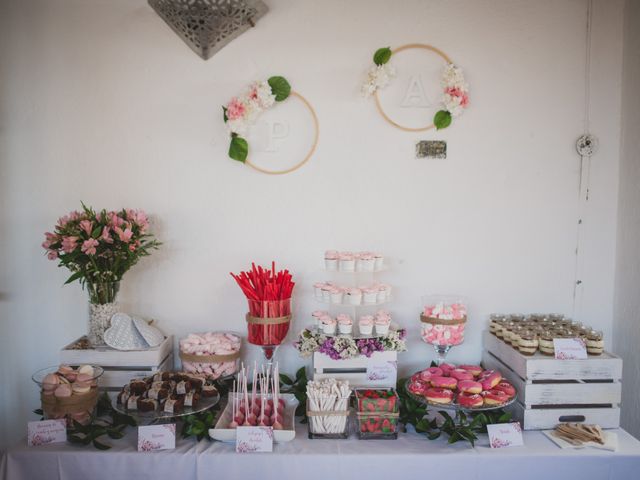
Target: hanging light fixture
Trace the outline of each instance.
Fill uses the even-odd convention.
[[[149,4],[156,12],[191,49],[202,58],[206,60],[245,31],[254,26],[256,21],[268,11],[268,7],[260,0],[148,0]]]

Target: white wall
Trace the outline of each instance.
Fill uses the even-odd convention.
[[[622,95],[622,132],[617,239],[615,289],[614,306],[614,350],[624,358],[623,404],[622,419],[623,426],[636,436],[640,436],[640,399],[638,395],[640,388],[640,363],[638,359],[638,344],[640,340],[640,254],[640,214],[637,209],[640,203],[640,98],[636,91],[640,81],[640,33],[638,29],[640,25],[640,2],[626,1],[624,15],[624,53]]]
[[[479,361],[486,315],[492,311],[558,311],[572,314],[579,165],[573,142],[583,131],[584,68],[586,1],[404,1],[314,1],[267,0],[271,11],[250,30],[205,63],[196,57],[142,0],[13,1],[0,3],[0,205],[0,292],[2,385],[0,429],[7,442],[22,433],[30,410],[37,406],[37,391],[28,378],[33,370],[56,363],[58,348],[86,331],[86,296],[77,285],[62,287],[66,273],[44,258],[39,243],[58,217],[85,202],[100,208],[139,207],[151,212],[163,249],[138,265],[124,280],[122,299],[127,308],[158,320],[160,326],[177,336],[207,329],[244,330],[244,300],[227,272],[274,259],[293,270],[298,281],[296,330],[303,326],[312,308],[310,283],[320,278],[321,253],[327,248],[382,250],[395,261],[386,278],[397,287],[392,312],[410,331],[410,352],[400,358],[405,373],[432,359],[431,350],[417,339],[419,296],[426,292],[461,292],[471,298],[472,313],[466,344],[453,350],[452,360]],[[591,198],[585,236],[584,300],[574,311],[579,318],[604,330],[610,345],[619,149],[622,1],[595,2],[592,89],[593,129],[602,144],[591,171]],[[376,114],[373,103],[359,98],[358,85],[376,47],[422,41],[443,48],[465,71],[472,89],[472,107],[451,129],[439,133],[411,134],[392,129]],[[320,145],[310,163],[295,174],[273,178],[259,174],[226,158],[227,140],[220,117],[220,105],[251,80],[281,73],[314,104],[321,122]],[[418,139],[447,139],[450,157],[443,161],[415,160],[414,145]],[[287,371],[303,363],[289,346],[280,352]]]

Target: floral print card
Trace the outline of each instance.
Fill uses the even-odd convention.
[[[160,450],[171,449],[175,449],[176,439],[176,423],[171,424],[167,424],[143,426],[138,426],[138,451],[146,452]]]
[[[273,431],[272,427],[251,426],[245,427],[237,427],[236,438],[236,453],[248,453],[271,452],[273,451]]]
[[[53,419],[55,420],[33,421],[28,423],[28,431],[27,442],[29,447],[49,444],[54,443],[66,442],[67,438],[66,431],[66,423],[64,419]]]
[[[513,423],[493,424],[487,425],[487,429],[491,448],[501,448],[513,446],[523,446],[523,438],[521,426],[518,422],[511,422]]]

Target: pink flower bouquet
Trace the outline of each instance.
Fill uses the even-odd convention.
[[[114,302],[118,283],[129,269],[137,263],[140,258],[149,255],[152,249],[157,249],[160,244],[148,232],[149,222],[146,214],[142,210],[124,209],[117,211],[102,210],[97,212],[83,204],[83,211],[74,211],[60,218],[54,229],[54,233],[46,232],[43,246],[49,259],[60,261],[58,266],[68,268],[72,273],[65,284],[78,280],[84,288],[88,288],[91,304],[105,304]]]

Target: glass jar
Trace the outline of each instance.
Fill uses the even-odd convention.
[[[555,354],[553,339],[556,338],[556,333],[551,330],[545,330],[540,336],[538,341],[539,343],[538,348],[540,352],[544,355],[550,356],[554,356]]]
[[[519,342],[521,334],[526,330],[524,326],[516,324],[511,333],[510,343],[513,348],[518,349],[519,345]]]
[[[307,399],[308,434],[308,439],[347,439],[349,435],[349,397],[344,398],[340,398],[336,401],[334,395],[326,399],[323,397],[317,405],[312,405],[313,402]],[[327,411],[323,409],[323,404],[328,404],[332,405],[331,411]]]
[[[394,388],[378,388],[376,389],[355,389],[355,395],[356,415],[357,421],[358,433],[359,439],[397,439],[398,433],[399,403],[399,399]]]
[[[490,333],[495,334],[500,325],[500,322],[506,318],[506,316],[502,314],[498,314],[494,313],[490,315],[489,320],[489,329]]]
[[[594,356],[601,355],[604,350],[604,345],[603,332],[601,331],[592,330],[587,334],[586,341],[587,353]]]
[[[536,332],[532,330],[524,330],[520,335],[518,346],[518,351],[524,355],[531,356],[535,354],[538,349],[539,343],[538,336]]]
[[[514,321],[508,320],[504,325],[502,331],[502,340],[506,343],[510,343],[511,341],[511,336],[512,332],[515,327],[516,323]]]

